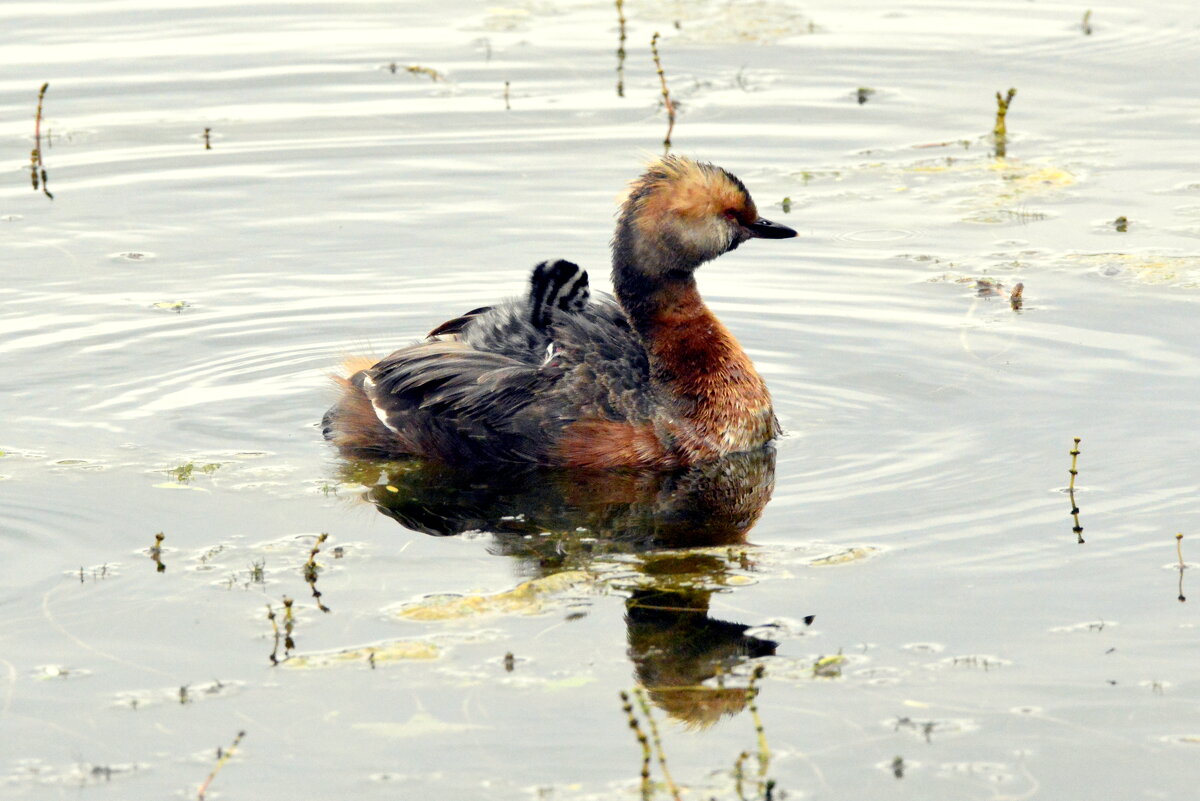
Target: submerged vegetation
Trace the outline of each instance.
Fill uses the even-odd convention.
[[[180,464],[173,468],[164,471],[176,481],[180,484],[188,484],[193,480],[195,471],[198,470],[205,475],[211,475],[222,467],[222,463],[206,463],[199,465],[192,461],[188,461]]]

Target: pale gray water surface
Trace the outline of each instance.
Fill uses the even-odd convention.
[[[725,660],[727,687],[744,687],[754,664],[767,668],[758,699],[777,799],[1187,799],[1200,781],[1200,587],[1177,569],[1176,531],[1185,557],[1200,562],[1195,423],[1200,392],[1200,168],[1200,24],[1189,1],[1092,6],[1091,35],[1081,29],[1083,6],[1050,2],[627,2],[626,98],[615,96],[616,8],[609,2],[436,3],[122,2],[0,4],[0,253],[0,796],[19,799],[192,797],[239,730],[247,736],[213,782],[209,798],[638,799],[641,755],[616,696],[692,647],[635,618],[637,594],[688,585],[679,602],[708,608],[711,638],[755,636],[778,647]],[[647,44],[655,29],[679,112],[675,149],[723,164],[746,180],[764,213],[801,230],[800,240],[752,243],[702,270],[701,289],[762,367],[789,435],[779,444],[775,491],[744,552],[719,550],[663,570],[643,546],[606,554],[596,531],[428,537],[377,513],[322,441],[316,424],[332,396],[327,377],[345,353],[385,353],[451,315],[520,289],[533,262],[558,255],[581,262],[603,286],[614,201],[666,130]],[[671,772],[686,799],[738,798],[731,770],[740,751],[758,749],[750,712],[734,702],[706,710],[653,696]],[[43,157],[53,201],[30,185],[36,91],[46,81]],[[295,599],[294,650],[274,667],[268,605],[282,622],[284,596]],[[993,157],[994,92],[1016,86],[1006,161]],[[1066,488],[1073,436],[1082,437],[1077,497],[1086,544],[1077,544]],[[301,570],[319,531],[330,534],[318,558],[322,614]],[[146,553],[157,531],[165,533],[162,574]],[[1025,307],[1014,313],[1004,293],[1023,281]],[[743,792],[762,797],[754,755]]]

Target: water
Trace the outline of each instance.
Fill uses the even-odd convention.
[[[1,719],[3,797],[192,797],[240,730],[247,735],[212,783],[209,798],[639,798],[640,753],[616,693],[647,682],[671,772],[687,798],[735,798],[733,763],[747,749],[745,795],[759,795],[757,740],[743,689],[755,664],[767,668],[757,700],[778,798],[1191,798],[1199,773],[1196,601],[1181,602],[1175,533],[1196,562],[1194,423],[1200,372],[1195,343],[1200,205],[1194,146],[1200,29],[1189,3],[1095,7],[1085,36],[1080,7],[1050,3],[933,4],[629,3],[625,99],[615,96],[616,9],[601,3],[392,5],[388,4],[7,4],[0,8],[3,284],[0,288]],[[453,314],[518,291],[535,260],[567,256],[603,283],[615,199],[666,132],[647,44],[655,29],[679,114],[674,148],[725,165],[745,180],[765,214],[801,230],[800,240],[751,243],[701,271],[701,289],[768,378],[785,428],[774,463],[727,475],[583,483],[561,476],[493,481],[339,463],[315,427],[333,395],[327,377],[346,353],[384,354]],[[30,185],[33,110],[44,81],[43,157],[53,201]],[[994,93],[1015,87],[1006,161],[993,158]],[[435,537],[404,527],[363,500],[365,480],[375,501],[418,528],[449,518],[486,531]],[[1078,544],[1066,488],[1074,436],[1082,438],[1076,497],[1085,544]],[[294,650],[274,641],[268,606],[283,628],[283,597],[294,599]],[[321,531],[318,581],[320,612],[303,568]],[[693,529],[703,551],[658,551]],[[162,531],[164,573],[146,553]],[[1018,281],[1026,288],[1019,313],[1005,296]]]

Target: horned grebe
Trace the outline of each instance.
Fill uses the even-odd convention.
[[[340,381],[343,394],[323,420],[325,436],[347,455],[380,458],[419,456],[455,463],[516,462],[591,468],[630,467],[670,468],[705,462],[763,447],[780,433],[767,388],[746,353],[700,298],[694,276],[696,268],[752,238],[780,239],[797,235],[793,229],[760,218],[743,182],[720,167],[670,155],[653,164],[634,184],[619,213],[612,247],[614,296],[589,294],[587,273],[568,261],[543,262],[534,269],[528,296],[473,310],[434,329],[424,341],[401,349]]]

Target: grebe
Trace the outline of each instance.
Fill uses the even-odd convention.
[[[590,294],[586,272],[569,261],[542,262],[533,271],[528,296],[471,311],[434,328],[424,341],[399,350],[340,381],[344,392],[323,420],[324,435],[347,455],[380,458],[418,456],[459,464],[510,462],[589,468],[636,467],[666,469],[701,463],[763,447],[781,433],[766,385],[735,338],[701,300],[694,276],[696,268],[752,238],[780,239],[797,235],[793,229],[762,219],[742,181],[718,166],[670,155],[653,164],[633,185],[619,212],[612,248],[615,297]]]

